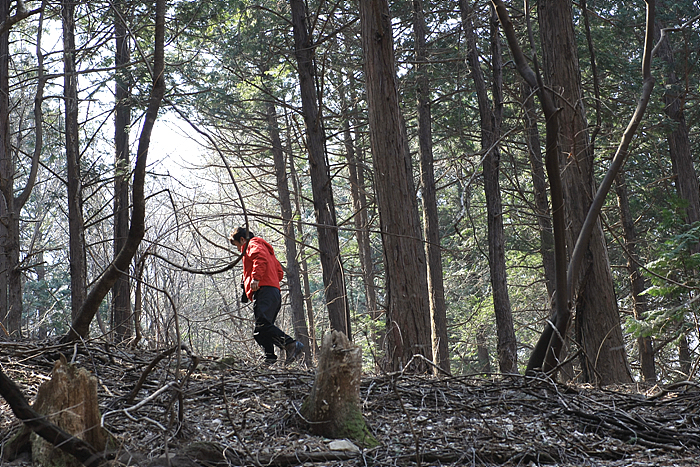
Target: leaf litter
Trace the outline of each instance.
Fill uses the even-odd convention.
[[[103,425],[113,438],[113,450],[108,456],[118,465],[193,467],[202,466],[437,466],[583,466],[630,467],[657,466],[682,467],[698,465],[700,454],[700,384],[685,381],[662,388],[637,385],[597,388],[586,385],[563,385],[547,379],[513,375],[490,378],[474,376],[421,376],[405,374],[364,375],[361,384],[361,409],[380,446],[367,450],[350,440],[340,442],[309,434],[308,423],[298,412],[314,382],[314,371],[301,365],[269,367],[243,358],[222,360],[195,356],[188,352],[135,351],[95,344],[65,345],[31,341],[0,342],[0,366],[32,402],[39,385],[48,378],[59,351],[97,376]],[[0,437],[4,447],[21,425],[4,399],[0,399]],[[27,453],[14,460],[0,460],[0,466],[32,466]]]

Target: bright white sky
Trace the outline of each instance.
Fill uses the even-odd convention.
[[[174,176],[183,175],[192,165],[199,165],[205,149],[201,142],[201,136],[190,127],[188,123],[180,119],[172,113],[160,113],[154,126],[149,149],[149,161],[153,162],[164,163],[163,170],[158,170],[159,173],[167,171]],[[141,128],[135,128],[131,131],[137,137]]]

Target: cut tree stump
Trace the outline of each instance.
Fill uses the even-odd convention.
[[[107,439],[100,423],[100,415],[97,396],[97,379],[84,369],[68,363],[63,355],[54,365],[51,380],[44,383],[38,388],[37,397],[33,407],[37,412],[46,416],[49,421],[86,442],[99,452],[105,449]],[[84,465],[74,457],[65,453],[32,432],[31,438],[32,448],[32,458],[34,465],[70,467]]]
[[[367,448],[376,447],[379,443],[368,428],[360,409],[360,385],[362,370],[362,352],[359,347],[351,343],[343,333],[335,330],[323,337],[314,384],[310,394],[302,404],[301,413],[310,423],[310,432],[329,438],[350,438]]]

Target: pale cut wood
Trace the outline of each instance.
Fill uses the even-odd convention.
[[[39,387],[36,400],[33,407],[38,413],[45,415],[50,422],[67,432],[85,441],[97,451],[104,451],[106,444],[106,437],[100,423],[100,415],[97,396],[97,379],[86,370],[66,362],[65,358],[63,356],[55,363],[51,380],[44,383]],[[79,466],[84,465],[74,457],[58,449],[53,444],[32,433],[32,458],[35,465],[50,466],[54,465],[69,466]]]
[[[301,413],[310,423],[310,432],[329,438],[347,438],[352,439],[365,446],[376,446],[378,443],[367,426],[360,409],[360,384],[362,373],[362,352],[360,348],[349,341],[342,332],[332,331],[323,337],[314,384],[311,393],[302,406]]]

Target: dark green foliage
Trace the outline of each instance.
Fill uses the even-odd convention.
[[[54,336],[60,335],[65,332],[70,321],[70,291],[69,286],[70,282],[65,271],[61,275],[45,280],[27,281],[25,286],[23,299],[25,319],[29,328],[45,327]]]

